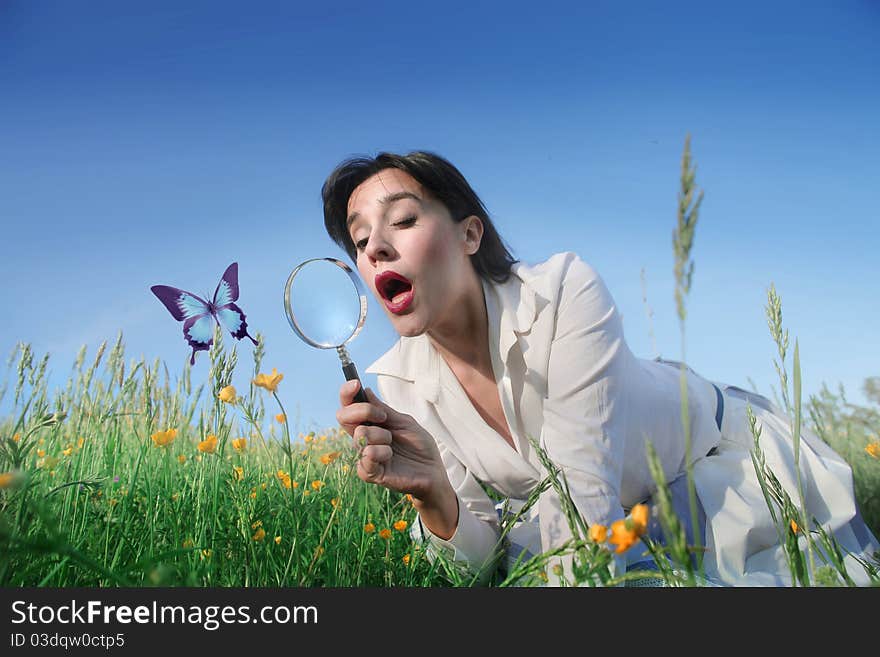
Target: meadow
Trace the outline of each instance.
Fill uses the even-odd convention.
[[[126,361],[122,333],[112,345],[100,344],[87,364],[87,346],[81,348],[65,388],[49,394],[45,378],[49,355],[39,356],[23,341],[11,352],[0,398],[11,394],[14,412],[0,421],[0,587],[20,586],[397,587],[473,586],[477,581],[440,555],[431,556],[411,532],[416,515],[409,497],[361,482],[354,472],[358,452],[350,437],[337,427],[295,436],[281,401],[284,373],[262,371],[267,342],[258,334],[248,391],[235,391],[229,384],[238,363],[236,348],[227,349],[218,330],[211,348],[209,378],[193,386],[189,362],[174,379],[161,361]],[[790,412],[797,437],[801,426],[809,428],[846,459],[853,469],[857,503],[874,534],[880,536],[880,378],[867,379],[864,390],[871,406],[849,404],[844,391],[823,390],[801,401],[798,344],[791,357],[779,299],[771,286],[766,308],[770,337],[778,346],[776,403]],[[643,536],[637,514],[618,530],[631,540],[618,548],[644,550],[653,555],[658,570],[613,577],[608,567],[612,548],[604,533],[585,526],[565,494],[565,479],[549,460],[545,461],[548,477],[534,495],[554,485],[566,503],[574,537],[566,548],[575,558],[572,584],[598,586],[651,581],[671,586],[700,585],[699,573],[689,557],[700,549],[684,542],[680,523],[658,497],[668,545],[656,545]],[[849,584],[847,574],[835,557],[835,545],[763,468],[758,441],[753,460],[766,485],[767,502],[778,515],[781,531],[796,527],[786,545],[795,583],[802,586]],[[677,278],[676,303],[682,324],[682,349],[692,262],[690,255],[699,206],[686,142],[675,249]],[[541,555],[507,572],[493,575],[489,586],[542,585],[550,555]],[[874,583],[880,585],[879,562],[864,564]],[[817,549],[833,557],[815,565],[808,554]],[[661,491],[666,488],[659,471],[654,474]],[[504,534],[516,519],[513,515],[502,528]]]

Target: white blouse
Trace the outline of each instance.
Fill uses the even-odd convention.
[[[564,252],[533,266],[517,262],[507,283],[499,284],[483,279],[492,363],[501,403],[516,449],[512,448],[477,412],[446,362],[433,347],[427,335],[404,337],[365,371],[376,374],[381,397],[396,410],[412,415],[436,440],[451,483],[460,500],[457,532],[447,541],[432,535],[432,543],[484,574],[493,561],[500,531],[495,507],[480,481],[507,497],[524,500],[546,474],[528,438],[535,439],[565,475],[575,504],[588,524],[608,525],[624,516],[626,510],[649,497],[654,488],[646,456],[646,443],[651,440],[669,482],[685,471],[684,429],[681,414],[679,365],[636,358],[625,343],[620,313],[599,274],[574,253]],[[688,369],[686,375],[693,460],[699,460],[720,442],[721,434],[715,422],[717,398],[711,383]],[[535,505],[540,525],[541,552],[557,547],[571,536],[557,494],[550,487]],[[622,571],[626,563],[618,556],[615,569]]]

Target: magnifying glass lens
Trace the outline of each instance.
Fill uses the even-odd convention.
[[[326,348],[335,348],[347,342],[358,329],[361,321],[361,303],[359,294],[351,278],[334,262],[322,259],[312,261],[298,271],[290,287],[290,307],[300,331],[318,346]]]
[[[291,327],[302,340],[314,347],[324,349],[336,348],[346,380],[359,378],[356,367],[349,357],[345,344],[354,338],[363,327],[367,310],[367,298],[363,285],[349,266],[333,258],[316,258],[301,263],[290,274],[284,292],[284,307]],[[355,397],[355,401],[362,402],[367,401],[362,385]]]

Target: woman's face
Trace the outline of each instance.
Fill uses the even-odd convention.
[[[357,249],[357,268],[400,335],[410,337],[419,335],[452,319],[451,315],[464,292],[469,276],[475,275],[469,256],[477,250],[482,227],[467,229],[477,217],[458,223],[454,222],[445,205],[435,199],[410,175],[398,169],[390,168],[379,172],[361,183],[350,196],[348,206],[349,233]]]

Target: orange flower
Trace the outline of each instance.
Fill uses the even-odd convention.
[[[408,525],[408,521],[402,519],[397,521],[393,525],[394,529],[400,532],[404,532]]]
[[[413,503],[413,498],[412,494],[408,493],[406,495],[405,493],[405,498],[408,502]]]
[[[790,520],[790,528],[792,532],[792,533],[797,534],[799,530],[799,527],[797,523],[796,523],[794,519]]]
[[[388,540],[391,538],[392,534],[391,530],[386,528],[385,528],[381,530],[380,529],[379,536],[383,539]]]
[[[640,527],[646,531],[649,520],[649,510],[647,505],[643,504],[636,504],[632,509],[630,514],[633,521]],[[640,535],[644,534],[643,530]]]
[[[231,385],[222,388],[219,392],[218,397],[222,402],[227,403],[235,403],[237,393],[235,388]]]
[[[84,442],[84,438],[82,437],[80,437],[77,442],[77,447],[81,449],[83,446]]]
[[[266,532],[264,528],[259,527],[253,535],[252,537],[254,541],[259,542],[263,540],[266,536]]]
[[[369,534],[375,532],[375,525],[371,522],[369,522],[364,525],[364,532]]]
[[[160,431],[151,435],[151,439],[156,447],[164,446],[173,442],[178,430],[173,428],[166,431]]]
[[[22,470],[13,470],[8,472],[0,473],[0,489],[9,488],[15,488],[25,481],[26,476]]]
[[[216,436],[210,433],[205,440],[201,441],[198,445],[198,450],[203,453],[212,454],[215,452],[217,446],[218,440]]]
[[[410,554],[407,554],[403,555],[402,560],[405,565],[409,565],[411,558]]]
[[[278,385],[283,378],[283,374],[278,373],[276,368],[273,368],[271,375],[260,373],[253,381],[254,384],[267,390],[274,393],[277,389]]]
[[[339,499],[337,498],[332,498],[330,502],[332,507],[335,508],[337,507],[339,503]]]
[[[179,463],[182,464],[187,460],[187,457],[183,454],[181,454],[177,456]]]
[[[311,488],[316,491],[318,491],[325,485],[323,481],[319,480],[315,480],[311,482]]]
[[[333,462],[341,453],[340,451],[335,451],[330,453],[325,454],[320,457],[321,464],[327,465]]]
[[[233,477],[235,481],[241,481],[243,478],[243,467],[239,466],[233,466]]]
[[[62,454],[65,456],[69,456],[72,454],[73,448],[71,447],[65,448],[67,449],[62,450]]]
[[[283,538],[279,535],[274,538],[274,542],[277,544],[280,544],[282,539]]]
[[[611,528],[612,536],[606,540],[610,543],[617,546],[615,552],[619,554],[624,552],[634,545],[638,540],[637,528],[634,523],[630,520],[619,520],[612,523]]]
[[[281,413],[275,416],[276,421],[279,423],[283,424],[286,418],[285,414]]]
[[[314,437],[313,434],[307,434],[303,439],[305,444],[306,443],[307,444],[312,442]]]
[[[38,449],[37,452],[37,456],[41,458],[45,456],[46,453],[45,450]]]
[[[246,438],[240,437],[231,441],[233,448],[237,451],[244,451],[246,448]]]
[[[869,444],[865,447],[865,451],[871,456],[875,458],[880,458],[880,441],[876,441],[878,442],[873,442]]]
[[[15,433],[12,438],[13,442],[19,442],[21,437],[20,434],[21,433]]]
[[[602,543],[606,541],[607,535],[607,528],[603,525],[595,524],[590,526],[589,531],[589,536],[592,541],[598,543]]]

